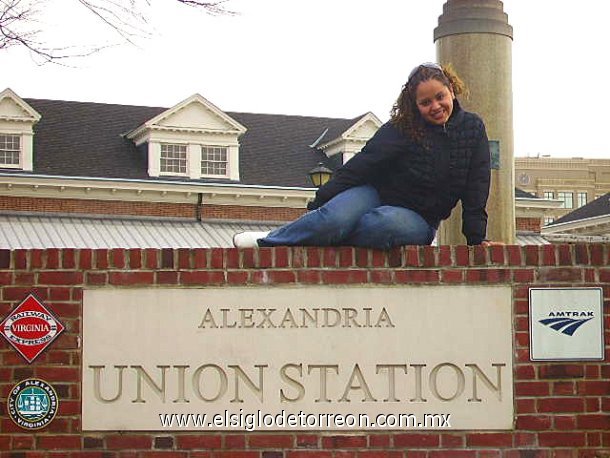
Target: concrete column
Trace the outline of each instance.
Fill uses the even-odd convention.
[[[460,101],[466,110],[478,113],[485,122],[492,152],[492,181],[487,209],[489,215],[487,239],[511,244],[515,243],[515,218],[513,128],[512,113],[512,28],[508,23],[507,15],[503,11],[503,2],[496,0],[447,0],[434,33],[434,41],[436,45],[437,61],[443,64],[451,63],[470,91],[469,98],[460,97]],[[454,210],[450,219],[442,223],[439,233],[439,244],[465,244],[465,239],[461,233],[461,205]]]

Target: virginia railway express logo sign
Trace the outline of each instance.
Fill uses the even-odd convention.
[[[6,317],[0,326],[0,332],[17,351],[30,363],[51,344],[51,342],[61,334],[65,329],[62,324],[34,295],[29,294],[23,302]]]

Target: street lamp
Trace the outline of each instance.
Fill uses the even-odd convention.
[[[328,182],[332,175],[333,171],[328,168],[324,166],[322,162],[319,162],[318,165],[309,171],[308,174],[312,182],[315,187],[319,187],[323,185]]]

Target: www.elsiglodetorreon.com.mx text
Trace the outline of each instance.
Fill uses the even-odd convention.
[[[424,414],[420,415],[410,414],[380,414],[372,416],[361,413],[357,414],[345,413],[318,413],[312,414],[301,411],[294,413],[289,413],[283,410],[276,414],[264,413],[259,410],[255,413],[245,413],[241,408],[239,412],[207,413],[196,414],[192,413],[159,413],[160,424],[162,428],[196,428],[219,429],[238,429],[248,431],[270,429],[342,429],[368,429],[372,428],[383,429],[446,429],[451,428],[451,414]]]

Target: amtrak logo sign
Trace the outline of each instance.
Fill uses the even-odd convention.
[[[30,294],[15,310],[6,317],[0,326],[0,332],[17,351],[30,363],[46,349],[51,343],[56,338],[65,330],[64,326],[53,315],[34,295]]]
[[[565,312],[560,311],[556,312],[550,312],[549,318],[540,320],[539,322],[557,331],[569,336],[572,336],[580,327],[594,318],[594,312],[591,311],[587,312]],[[575,317],[581,317],[584,316],[587,318],[572,318]]]
[[[57,395],[53,387],[45,381],[37,379],[28,379],[20,382],[12,388],[7,400],[7,412],[12,421],[21,428],[29,430],[35,430],[43,428],[49,424],[54,418],[58,410],[59,400]]]
[[[604,360],[604,352],[603,292],[601,288],[532,288],[529,290],[530,302],[530,359],[534,361],[591,360]]]

